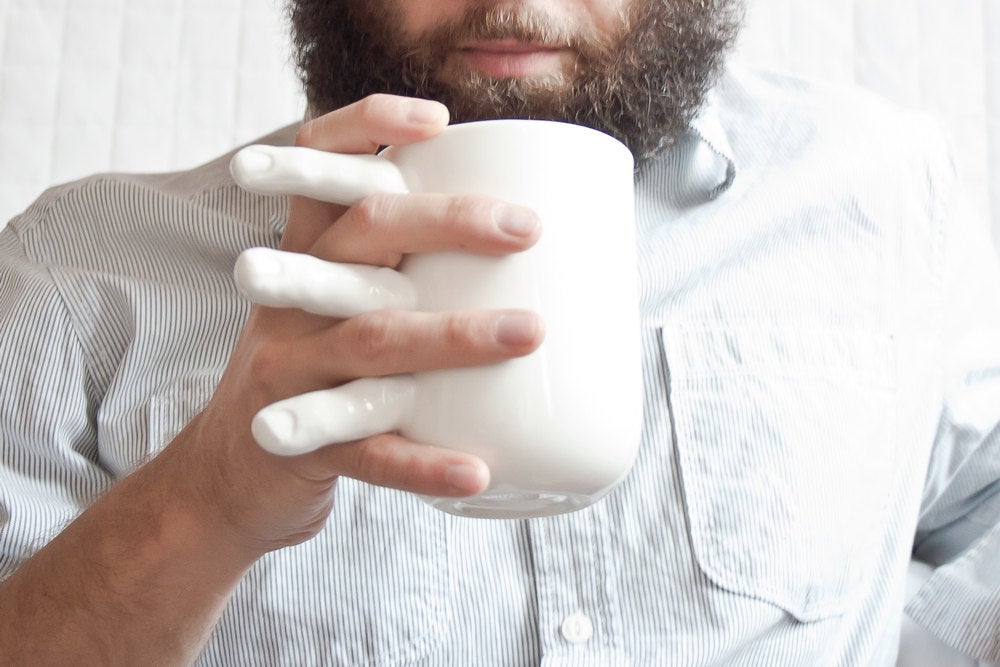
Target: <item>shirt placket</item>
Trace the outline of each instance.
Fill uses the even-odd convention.
[[[603,502],[574,513],[530,521],[529,526],[538,602],[538,630],[543,666],[596,664],[609,665],[619,664],[620,622],[616,615],[608,568],[609,560],[607,532],[609,528],[608,515]]]

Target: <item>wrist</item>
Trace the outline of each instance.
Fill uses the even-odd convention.
[[[203,455],[209,446],[198,437],[197,418],[152,461],[136,473],[135,482],[145,487],[160,489],[163,495],[152,500],[160,509],[161,529],[158,538],[165,550],[182,552],[206,566],[229,572],[230,576],[241,575],[267,551],[240,525],[238,505],[229,497],[230,486],[225,475],[219,473],[220,462]]]
[[[0,653],[48,664],[88,663],[160,664],[193,662],[225,607],[232,592],[254,561],[254,553],[237,547],[216,528],[208,508],[199,507],[176,453],[165,451],[163,457],[157,457],[112,488],[43,549],[21,566],[4,584],[0,600],[0,615],[9,621],[0,633]]]

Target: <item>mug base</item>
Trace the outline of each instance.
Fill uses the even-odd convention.
[[[575,511],[590,505],[599,499],[600,495],[562,494],[557,493],[488,491],[479,495],[460,498],[422,497],[423,500],[437,509],[454,515],[473,518],[514,519],[524,519],[556,515]]]

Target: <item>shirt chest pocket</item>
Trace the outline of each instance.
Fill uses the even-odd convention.
[[[877,551],[878,537],[892,487],[889,483],[895,459],[891,338],[867,332],[826,330],[682,329],[663,328],[662,334],[669,375],[670,406],[692,544],[700,568],[715,584],[730,591],[774,603],[804,622],[844,613],[863,589]]]

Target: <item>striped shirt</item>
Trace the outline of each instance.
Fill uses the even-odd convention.
[[[671,152],[643,166],[636,177],[646,418],[639,458],[627,479],[599,504],[571,514],[528,521],[462,519],[436,511],[409,494],[342,479],[329,524],[314,540],[264,556],[241,582],[199,661],[205,665],[834,665],[894,665],[910,554],[940,566],[908,605],[911,616],[955,647],[983,660],[1000,661],[1000,277],[985,223],[965,213],[944,142],[932,124],[862,93],[734,69],[723,79],[703,113]],[[277,245],[286,211],[283,199],[246,194],[231,181],[226,156],[190,172],[166,175],[100,175],[50,190],[0,233],[0,577],[6,576],[93,499],[164,446],[212,395],[250,306],[230,279],[235,258],[246,247]],[[285,129],[266,141],[287,143],[294,129]]]

